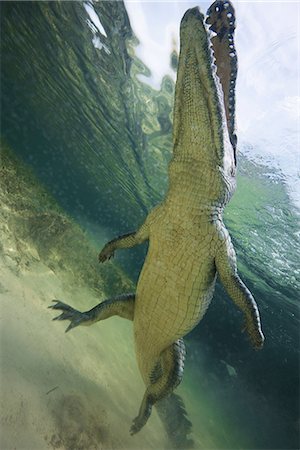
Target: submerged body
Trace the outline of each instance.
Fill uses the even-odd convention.
[[[52,308],[63,311],[58,319],[71,321],[67,331],[79,325],[88,325],[116,314],[133,321],[136,352],[139,368],[147,389],[138,414],[131,428],[132,435],[143,427],[151,414],[152,405],[156,405],[163,420],[171,419],[165,400],[182,380],[185,351],[182,337],[194,328],[204,315],[212,299],[217,275],[232,299],[245,315],[245,327],[255,348],[261,348],[264,339],[261,329],[258,309],[250,292],[240,279],[237,273],[235,253],[222,219],[223,210],[235,190],[236,160],[236,146],[234,106],[234,92],[237,66],[233,41],[234,23],[234,10],[229,1],[218,0],[209,9],[207,22],[216,34],[211,40],[215,58],[214,63],[207,27],[198,8],[188,10],[181,21],[181,46],[175,96],[173,131],[173,157],[169,166],[169,189],[163,202],[151,211],[139,230],[112,240],[104,247],[99,256],[100,263],[110,259],[118,248],[129,248],[149,239],[149,250],[138,281],[136,294],[122,295],[101,303],[89,311],[82,313],[59,301]],[[181,411],[186,435],[190,430],[190,422],[186,419],[183,404],[173,395],[176,408]],[[167,429],[172,437],[175,432],[168,423]]]
[[[219,232],[224,228],[221,217],[221,212],[217,209],[197,205],[197,180],[201,180],[201,168],[193,167],[194,175],[190,193],[184,190],[179,193],[176,188],[172,189],[172,183],[165,201],[149,215],[146,225],[149,235],[149,246],[147,256],[139,278],[136,293],[134,327],[135,338],[138,361],[143,373],[148,373],[151,366],[150,358],[145,361],[144,355],[153,352],[151,359],[159,356],[163,350],[192,330],[205,314],[213,295],[216,278],[216,268],[215,259],[220,240]],[[186,181],[186,186],[191,179],[191,172],[188,164],[172,162],[170,166],[170,171],[176,180]],[[201,190],[201,182],[198,189]]]

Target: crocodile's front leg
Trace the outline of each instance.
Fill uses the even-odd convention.
[[[70,323],[66,330],[66,332],[80,325],[88,326],[98,321],[106,319],[116,315],[129,320],[133,320],[134,316],[134,308],[135,294],[125,294],[103,301],[88,311],[81,312],[73,308],[67,304],[57,300],[52,300],[55,304],[48,307],[63,312],[59,315],[52,320],[70,320]]]
[[[134,246],[140,244],[149,238],[149,226],[147,220],[140,228],[138,231],[132,232],[118,237],[108,242],[101,251],[98,258],[100,262],[104,262],[108,260],[114,256],[115,250],[123,248],[129,248]]]
[[[237,272],[236,255],[228,232],[224,227],[221,239],[220,240],[215,260],[216,264],[216,267],[222,283],[229,295],[239,308],[245,315],[245,329],[249,336],[251,342],[255,349],[261,349],[264,342],[264,336],[262,332],[260,318],[257,305],[251,293],[239,277]]]

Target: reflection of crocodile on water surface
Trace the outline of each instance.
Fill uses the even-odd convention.
[[[135,434],[145,425],[151,413],[152,405],[156,404],[159,414],[165,423],[168,415],[167,401],[172,402],[181,414],[187,432],[190,428],[190,423],[186,417],[182,400],[172,392],[182,381],[185,351],[183,337],[194,328],[204,315],[212,299],[217,274],[232,299],[245,315],[245,328],[254,347],[262,348],[264,338],[261,329],[258,310],[252,295],[237,274],[235,252],[222,219],[222,212],[234,191],[236,182],[235,87],[237,62],[233,39],[235,24],[234,10],[229,1],[215,1],[208,11],[207,23],[214,33],[211,39],[202,15],[198,8],[189,9],[182,19],[180,31],[180,52],[175,95],[173,131],[173,157],[169,166],[169,189],[163,202],[151,211],[143,224],[137,231],[117,238],[106,244],[99,256],[100,263],[112,257],[116,249],[128,248],[149,240],[148,253],[138,281],[136,293],[123,295],[105,301],[86,312],[80,312],[57,300],[52,308],[63,311],[58,320],[71,320],[67,331],[79,325],[88,325],[115,315],[133,320],[136,355],[139,367],[146,389],[138,415],[133,422],[130,433]],[[169,424],[169,435],[173,427]],[[214,54],[214,63],[210,43]]]

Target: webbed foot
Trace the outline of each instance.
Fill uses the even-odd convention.
[[[49,308],[56,310],[60,310],[63,312],[58,316],[53,319],[54,320],[70,320],[70,323],[65,332],[67,332],[76,327],[80,325],[86,325],[90,321],[90,317],[87,313],[81,312],[62,302],[57,300],[52,301],[56,303],[54,305],[50,305]]]

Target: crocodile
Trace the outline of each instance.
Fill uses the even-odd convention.
[[[168,168],[169,184],[165,199],[149,213],[144,222],[136,231],[117,237],[106,244],[98,256],[101,263],[113,257],[116,250],[132,247],[148,240],[149,244],[147,255],[138,280],[135,294],[125,294],[103,301],[89,311],[81,312],[59,300],[55,300],[51,308],[62,311],[55,319],[71,321],[66,332],[80,325],[89,325],[116,315],[133,321],[135,349],[139,369],[145,385],[145,391],[137,417],[133,421],[130,431],[132,435],[141,430],[151,415],[152,406],[156,404],[159,413],[167,397],[172,397],[183,376],[185,353],[183,337],[197,325],[204,315],[213,297],[217,275],[231,298],[244,315],[245,329],[254,348],[259,350],[263,345],[264,339],[257,305],[251,293],[238,275],[235,251],[228,232],[223,222],[222,214],[236,187],[236,161],[237,139],[235,131],[235,87],[237,72],[237,58],[234,44],[235,12],[230,1],[216,0],[208,10],[206,20],[198,7],[187,10],[182,19],[180,27],[180,50],[177,74],[173,120],[173,155]]]

